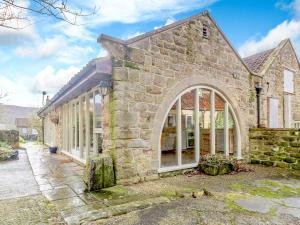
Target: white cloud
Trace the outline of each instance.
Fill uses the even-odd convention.
[[[132,34],[126,35],[128,36],[124,39],[130,39],[140,35],[144,33],[142,32],[138,32],[140,31],[136,32]]]
[[[98,8],[97,15],[87,18],[90,24],[102,24],[115,22],[126,23],[135,23],[140,21],[161,19],[170,17],[178,13],[183,12],[189,11],[195,9],[203,8],[216,2],[218,0],[188,0],[190,1],[182,0],[153,0],[149,1],[139,0],[101,0],[103,1],[95,0],[88,1],[83,2],[79,0],[74,0],[78,6],[93,8],[94,7]]]
[[[25,80],[20,77],[18,79],[14,79],[14,80],[10,79],[5,76],[0,76],[0,90],[4,91],[3,92],[3,93],[7,93],[9,95],[7,97],[3,99],[2,103],[7,104],[23,106],[28,106],[37,107],[42,102],[40,101],[39,100],[39,95],[32,93],[28,88],[28,82],[24,82],[24,81]]]
[[[108,51],[102,48],[101,47],[99,54],[98,53],[97,58],[104,57],[106,57],[108,55]]]
[[[29,0],[16,0],[14,3],[20,6],[20,8],[14,7],[7,8],[5,7],[6,3],[1,3],[0,11],[1,17],[5,17],[6,14],[7,19],[1,21],[0,22],[1,26],[0,27],[0,45],[14,45],[24,40],[30,40],[35,38],[37,34],[34,27],[29,21],[34,21],[33,17],[31,17],[28,13],[28,11],[22,9],[21,7],[28,7],[30,3]],[[26,18],[29,20],[15,19],[8,19],[11,16],[17,16],[20,18]],[[15,29],[5,28],[4,26],[16,28],[20,28],[19,29]]]
[[[66,45],[66,43],[65,39],[61,36],[55,36],[52,38],[48,38],[44,40],[40,40],[32,46],[32,43],[29,44],[29,46],[20,46],[15,49],[15,54],[20,57],[30,57],[36,59],[45,58],[50,57],[56,54],[59,49]]]
[[[55,94],[60,88],[64,85],[78,72],[79,72],[79,69],[73,66],[70,67],[66,69],[61,69],[57,71],[51,66],[48,65],[42,70],[33,78],[31,90],[36,93],[40,93],[43,91],[45,91],[51,95]]]
[[[59,22],[59,23],[54,24],[52,28],[54,30],[58,30],[68,37],[74,39],[79,39],[85,41],[94,41],[96,38],[94,34],[90,31],[87,28],[87,26],[81,25],[74,25],[63,22]]]
[[[25,42],[22,47],[21,45],[14,50],[14,54],[19,57],[25,58],[42,59],[56,57],[56,61],[67,64],[82,63],[86,58],[89,54],[94,52],[93,48],[89,47],[90,46],[86,47],[87,43],[80,45],[74,44],[77,40],[68,39],[60,35],[58,35],[51,38],[41,39],[38,40],[34,43],[30,42]]]
[[[248,56],[274,47],[279,44],[279,42],[287,38],[290,38],[295,45],[299,56],[300,56],[300,49],[297,47],[300,46],[300,20],[292,20],[290,21],[285,21],[278,25],[272,29],[263,37],[259,39],[255,38],[252,38],[248,40],[239,48],[239,52],[242,57]]]
[[[49,96],[51,97],[77,73],[79,69],[73,66],[66,69],[60,69],[56,71],[52,66],[47,66],[33,77],[18,76],[13,79],[10,79],[6,76],[0,75],[0,90],[4,93],[8,93],[8,96],[1,103],[23,106],[29,106],[36,107],[41,106],[42,98],[42,91],[46,91]]]
[[[156,26],[154,28],[155,30],[161,28],[161,27],[169,25],[177,21],[173,18],[168,18],[165,23],[164,25]]]

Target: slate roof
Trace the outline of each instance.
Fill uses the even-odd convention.
[[[252,72],[259,73],[263,67],[263,66],[275,49],[276,48],[274,48],[249,56],[245,58],[243,58],[244,61],[248,67]]]

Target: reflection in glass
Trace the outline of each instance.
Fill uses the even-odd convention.
[[[195,91],[191,91],[186,93],[181,97],[181,123],[182,153],[182,164],[187,164],[196,162],[195,161],[195,134],[194,122],[195,102]]]
[[[89,99],[90,103],[89,104],[89,111],[90,117],[89,115],[90,121],[90,151],[92,151],[93,147],[93,131],[94,127],[93,122],[93,114],[94,116],[93,109],[94,101],[93,94],[90,94]]]
[[[199,104],[200,110],[199,114],[200,138],[200,155],[202,156],[208,154],[210,154],[210,129],[211,123],[210,118],[211,113],[210,112],[211,106],[210,101],[211,95],[211,91],[206,89],[201,89],[199,93]]]
[[[175,103],[170,110],[164,123],[164,125],[161,136],[161,167],[174,166],[178,165],[177,153],[176,148],[176,103]]]
[[[98,93],[100,92],[96,92],[95,95],[95,128],[100,128],[102,127],[101,120],[101,104],[102,98],[100,94]]]
[[[216,153],[225,153],[224,131],[225,125],[224,108],[225,110],[225,101],[217,94],[215,94],[215,116],[214,114],[215,122],[215,149]]]

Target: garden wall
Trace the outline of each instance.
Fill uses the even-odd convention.
[[[9,144],[10,145],[17,147],[19,143],[19,131],[15,130],[0,130],[0,142],[5,142]]]
[[[254,164],[262,164],[268,166],[274,166],[300,170],[300,130],[296,129],[274,129],[259,128],[255,129],[250,129],[249,135],[251,163]]]

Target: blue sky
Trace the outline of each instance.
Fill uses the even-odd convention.
[[[72,7],[91,9],[95,6],[98,8],[97,13],[92,16],[83,18],[78,22],[83,25],[75,26],[46,17],[23,12],[34,22],[25,28],[17,31],[0,28],[0,92],[7,92],[8,96],[3,102],[7,104],[13,104],[27,106],[39,106],[41,102],[41,91],[45,90],[49,93],[50,97],[89,61],[94,58],[105,55],[105,52],[96,41],[97,37],[102,33],[125,39],[154,29],[161,26],[183,19],[207,9],[212,15],[233,45],[243,57],[276,46],[282,39],[291,38],[299,56],[300,54],[300,0],[185,0],[92,0],[88,1],[72,0]],[[30,4],[30,0],[17,0],[26,5]],[[22,25],[28,25],[25,21]]]

